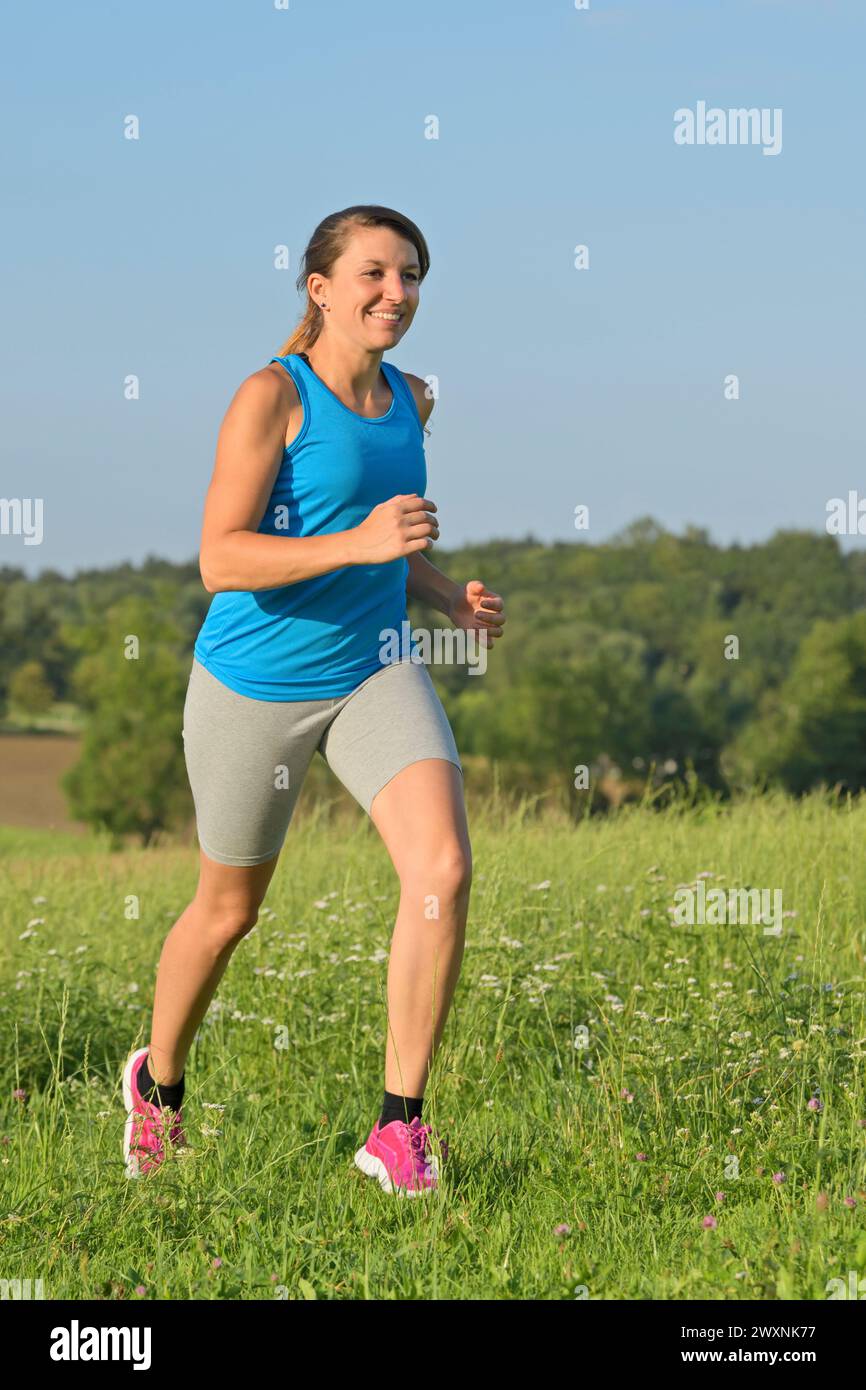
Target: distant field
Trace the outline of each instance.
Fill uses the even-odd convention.
[[[78,760],[80,740],[78,736],[49,733],[35,734],[0,734],[0,823],[84,834],[86,828],[69,818],[65,798],[59,785],[61,775]]]
[[[366,1136],[382,1100],[383,986],[397,890],[385,851],[361,813],[337,832],[308,816],[293,827],[257,927],[238,949],[190,1056],[185,1117],[193,1151],[135,1187],[122,1177],[120,1069],[129,1049],[147,1039],[154,975],[162,940],[196,887],[196,853],[191,847],[108,854],[87,837],[4,830],[0,986],[0,1237],[4,1278],[43,1278],[46,1298],[163,1298],[480,1299],[826,1299],[830,1279],[866,1275],[865,803],[834,807],[815,795],[798,805],[776,797],[682,813],[629,809],[573,827],[555,815],[534,824],[496,813],[472,818],[475,875],[464,969],[424,1113],[451,1142],[439,1196],[430,1203],[399,1203],[354,1169],[351,1155]],[[779,888],[788,912],[778,939],[756,925],[674,926],[669,912],[679,883]],[[288,1051],[273,1046],[280,1026],[288,1030]]]

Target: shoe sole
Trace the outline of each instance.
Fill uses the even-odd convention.
[[[365,1146],[357,1151],[354,1156],[354,1161],[357,1167],[367,1176],[377,1178],[383,1191],[393,1195],[408,1197],[419,1197],[436,1190],[436,1184],[418,1189],[409,1189],[401,1185],[394,1185],[383,1161],[370,1153]]]
[[[143,1176],[140,1170],[140,1160],[137,1155],[131,1154],[130,1150],[135,1116],[133,1111],[132,1076],[133,1069],[139,1059],[148,1052],[149,1048],[145,1047],[134,1051],[128,1059],[123,1072],[123,1099],[127,1114],[127,1118],[124,1130],[123,1149],[125,1164],[125,1175],[128,1179]]]

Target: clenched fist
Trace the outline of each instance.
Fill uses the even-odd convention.
[[[410,555],[416,551],[428,549],[439,536],[438,523],[435,516],[436,504],[415,494],[398,495],[374,507],[364,521],[350,531],[354,564],[380,564]]]

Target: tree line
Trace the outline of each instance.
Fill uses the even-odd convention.
[[[822,784],[855,793],[866,785],[866,552],[842,552],[834,535],[782,530],[761,544],[720,546],[694,526],[677,536],[645,517],[605,544],[504,539],[448,550],[435,546],[429,558],[461,583],[478,577],[506,600],[507,626],[480,676],[457,664],[430,667],[463,755],[521,769],[527,781],[565,786],[578,807],[603,777],[636,786],[689,784],[723,798],[748,787],[779,785],[796,795]],[[65,782],[71,814],[116,832],[135,831],[146,840],[190,813],[180,730],[193,642],[212,598],[202,586],[197,563],[173,564],[151,556],[141,565],[82,571],[69,578],[47,569],[34,579],[8,566],[0,571],[0,711],[13,715],[71,702],[81,713],[83,752]],[[433,630],[447,621],[412,600],[408,615],[415,626]]]

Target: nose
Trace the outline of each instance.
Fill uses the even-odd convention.
[[[383,286],[383,295],[397,307],[406,307],[408,303],[406,288],[399,273],[395,273]]]

